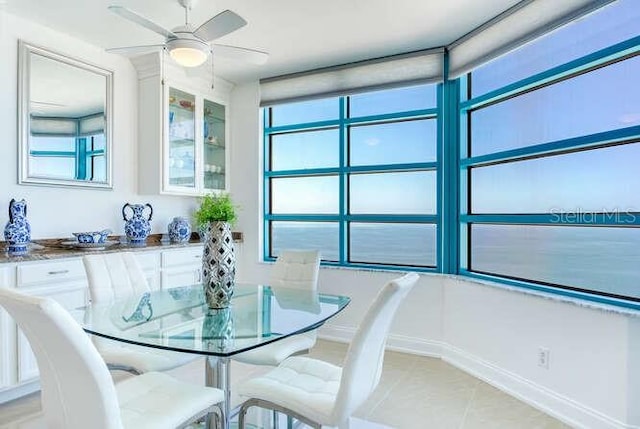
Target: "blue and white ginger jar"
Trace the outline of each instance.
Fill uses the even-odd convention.
[[[191,234],[191,227],[188,221],[183,217],[174,217],[172,221],[168,226],[168,231],[169,237],[171,242],[178,243],[185,243],[189,241]]]
[[[9,205],[9,220],[6,225],[4,231],[4,237],[7,243],[7,251],[11,254],[18,255],[27,253],[29,244],[31,237],[31,229],[26,217],[27,211],[26,201],[23,199],[19,201],[12,199]]]
[[[132,204],[126,203],[122,209],[123,220],[125,220],[125,233],[128,239],[131,244],[144,244],[151,231],[150,221],[152,220],[153,208],[149,203],[145,204]],[[145,213],[145,208],[149,208],[149,212],[147,216]],[[130,209],[130,213],[128,216],[126,209]]]

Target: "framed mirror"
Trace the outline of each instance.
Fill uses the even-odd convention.
[[[112,188],[112,140],[113,72],[21,41],[19,45],[19,113],[18,118],[19,140],[19,183],[106,188]]]

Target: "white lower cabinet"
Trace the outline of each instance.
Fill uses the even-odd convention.
[[[64,308],[73,309],[85,305],[88,301],[88,288],[86,275],[82,259],[77,257],[38,261],[0,264],[0,288],[14,289],[30,295],[49,297],[59,302]],[[9,315],[0,306],[0,404],[32,392],[39,388],[37,361],[26,338]],[[165,249],[160,248],[134,252],[152,290],[189,285],[201,282],[201,270],[202,246],[186,246],[181,248]]]
[[[16,355],[15,350],[16,338],[15,325],[6,311],[0,306],[0,393],[6,390],[16,383]],[[13,288],[15,285],[15,265],[10,264],[0,265],[0,288]]]
[[[162,288],[165,289],[196,284],[202,282],[202,246],[195,246],[179,249],[166,250],[162,252]]]
[[[28,341],[22,332],[18,329],[17,347],[18,361],[18,382],[20,383],[32,381],[39,376],[39,373],[36,359],[32,351]],[[86,287],[80,287],[73,290],[65,290],[63,289],[55,291],[40,292],[36,295],[49,297],[57,301],[66,309],[72,309],[80,307],[86,304]]]
[[[161,260],[159,251],[147,251],[143,252],[136,252],[135,256],[144,272],[149,285],[152,290],[159,290],[161,287],[161,275],[160,277]]]
[[[87,279],[81,258],[72,258],[52,261],[40,262],[26,262],[17,266],[17,277],[16,286],[18,290],[26,294],[49,297],[57,301],[66,309],[74,309],[87,304]],[[28,341],[22,332],[17,327],[17,359],[18,363],[17,382],[22,383],[33,381],[39,376],[37,362]]]

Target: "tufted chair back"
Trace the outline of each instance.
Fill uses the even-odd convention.
[[[51,299],[27,296],[0,287],[0,303],[14,319],[27,337],[37,359],[42,389],[42,404],[46,423],[48,428],[80,429],[89,426],[93,429],[122,429],[121,413],[114,384],[105,364],[87,336],[69,314],[56,302]]]
[[[111,301],[114,299],[123,298],[131,294],[141,295],[145,292],[151,291],[143,271],[138,262],[134,254],[130,252],[118,252],[114,253],[85,255],[83,261],[88,279],[90,295],[92,303],[97,304]]]
[[[380,379],[384,355],[386,337],[395,314],[400,304],[420,277],[415,273],[408,273],[402,277],[388,282],[379,293],[363,319],[350,345],[345,360],[339,389],[335,403],[332,421],[343,422],[366,400],[377,385]]]
[[[270,279],[270,285],[276,287],[294,288],[315,290],[317,286],[320,262],[320,251],[305,251],[283,250],[276,261],[272,268]]]

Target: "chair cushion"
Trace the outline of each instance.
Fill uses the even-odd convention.
[[[340,367],[318,360],[306,357],[292,357],[287,359],[276,368],[262,376],[250,380],[238,386],[238,392],[241,396],[266,400],[272,402],[296,412],[324,425],[337,425],[331,419],[335,400],[339,388],[342,371]]]
[[[106,341],[97,345],[99,351],[105,362],[109,365],[116,365],[132,367],[142,373],[152,371],[164,371],[172,369],[185,364],[197,358],[193,354],[182,353],[157,349],[131,346],[105,345]]]
[[[314,346],[317,336],[316,331],[291,336],[274,342],[233,356],[232,359],[244,363],[256,365],[264,365],[277,366],[284,360],[293,354],[301,351],[308,350]]]
[[[219,389],[194,385],[181,382],[163,373],[151,372],[138,376],[129,378],[115,385],[121,412],[122,421],[124,429],[174,429],[208,408],[224,400],[224,393]]]

